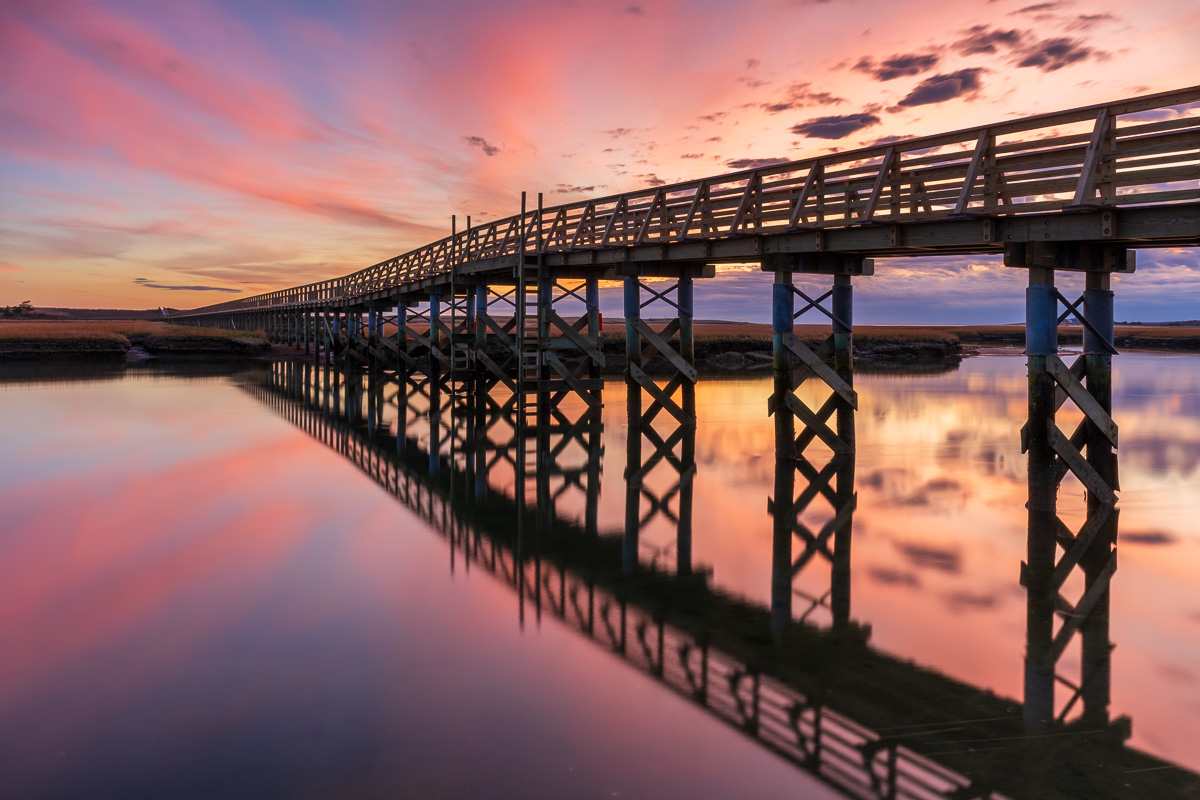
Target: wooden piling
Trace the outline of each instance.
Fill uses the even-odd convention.
[[[1055,666],[1052,659],[1055,592],[1052,583],[1057,543],[1057,476],[1054,450],[1050,443],[1050,429],[1054,425],[1056,382],[1047,368],[1049,359],[1057,357],[1057,301],[1054,289],[1054,272],[1052,268],[1030,267],[1026,304],[1026,349],[1028,369],[1028,433],[1027,437],[1028,531],[1024,581],[1027,592],[1027,627],[1026,634],[1024,720],[1026,730],[1034,734],[1049,732],[1054,717]]]

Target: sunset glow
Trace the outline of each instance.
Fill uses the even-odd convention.
[[[1092,1],[971,0],[963,3],[830,0],[551,2],[332,3],[322,2],[89,2],[6,0],[0,17],[0,306],[28,299],[39,307],[194,307],[344,274],[445,236],[453,215],[484,221],[516,213],[521,192],[544,193],[548,205],[822,154],[1196,84],[1200,10],[1192,0]],[[1021,317],[1024,275],[1001,267],[997,258],[979,256],[882,262],[874,278],[858,282],[862,322],[1008,322]],[[1138,272],[1116,283],[1118,319],[1193,319],[1200,304],[1200,259],[1193,250],[1139,252]],[[727,270],[696,292],[698,316],[766,319],[767,279],[756,271]],[[605,293],[605,312],[620,308],[617,294]]]

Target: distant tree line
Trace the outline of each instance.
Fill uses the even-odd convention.
[[[34,309],[31,301],[26,300],[14,306],[4,306],[2,313],[3,317],[9,318],[27,316],[31,314]]]

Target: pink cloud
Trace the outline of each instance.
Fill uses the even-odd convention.
[[[176,180],[277,203],[312,214],[358,224],[422,227],[410,220],[384,208],[360,191],[359,185],[373,186],[373,180],[357,181],[370,165],[333,155],[326,169],[316,169],[307,162],[307,151],[285,149],[295,141],[312,141],[296,135],[296,126],[259,125],[273,115],[243,114],[243,109],[203,79],[180,81],[176,87],[189,87],[202,100],[201,109],[227,112],[217,121],[232,124],[273,146],[264,152],[261,142],[232,141],[211,125],[196,125],[187,119],[191,106],[172,108],[147,97],[82,56],[68,50],[32,26],[13,19],[8,36],[15,68],[15,100],[2,117],[4,129],[12,148],[28,155],[60,162],[90,162],[115,156],[128,166],[161,174]],[[148,59],[129,56],[126,63],[141,64]],[[154,74],[166,81],[169,70]],[[161,56],[162,48],[150,50]]]
[[[261,81],[230,80],[213,72],[212,61],[204,62],[195,59],[127,17],[98,5],[84,3],[73,5],[70,14],[57,15],[52,33],[82,59],[114,77],[163,96],[164,100],[177,103],[235,127],[241,134],[269,140],[321,141],[323,137],[316,133],[314,122],[296,102],[284,92]]]

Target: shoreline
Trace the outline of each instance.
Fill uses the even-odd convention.
[[[93,363],[134,363],[156,358],[173,360],[232,359],[254,358],[270,351],[271,345],[262,331],[235,331],[174,325],[158,321],[72,321],[68,322],[14,321],[0,324],[0,362],[86,361]]]
[[[137,363],[147,361],[247,360],[298,361],[308,358],[300,348],[270,343],[261,331],[234,331],[170,325],[164,322],[29,322],[0,324],[0,363],[73,362]],[[1024,326],[933,326],[859,325],[854,332],[854,363],[875,370],[923,364],[946,364],[977,355],[1017,354],[1024,345]],[[771,326],[764,323],[704,322],[694,324],[695,364],[707,374],[771,369],[773,363]],[[1200,353],[1200,326],[1117,325],[1113,341],[1119,351]],[[601,348],[609,362],[605,374],[624,368],[625,358],[624,321],[610,321],[600,335]],[[828,326],[804,325],[794,327],[796,337],[811,348],[829,336]],[[1070,348],[1082,345],[1082,326],[1066,324],[1059,329],[1059,345]],[[655,329],[663,326],[648,320]]]

